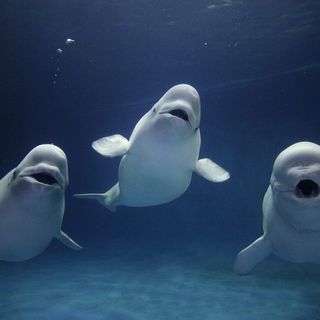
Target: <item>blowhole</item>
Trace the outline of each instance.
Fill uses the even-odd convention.
[[[306,179],[307,180],[302,180],[297,184],[296,189],[296,196],[300,198],[313,198],[318,196],[320,192],[318,184],[312,180]]]

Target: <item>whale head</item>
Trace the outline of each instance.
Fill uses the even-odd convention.
[[[155,105],[153,106],[152,111],[156,117],[160,118],[165,121],[170,121],[177,126],[183,126],[192,130],[195,131],[199,128],[200,122],[201,109],[200,104],[200,98],[198,93],[196,89],[189,85],[185,84],[179,84],[169,89]]]
[[[320,150],[320,146],[314,143],[308,142],[300,142],[292,145],[287,148],[279,154],[275,161],[271,178],[271,187],[275,197],[280,213],[286,215],[285,219],[290,220],[297,228],[320,229]]]
[[[29,152],[18,166],[13,170],[11,183],[15,189],[19,194],[23,193],[26,195],[30,192],[39,194],[50,193],[63,194],[68,184],[68,168],[66,155],[60,148],[52,144],[43,144],[36,147]]]

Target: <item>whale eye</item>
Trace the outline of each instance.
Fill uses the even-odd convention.
[[[12,183],[17,177],[17,170],[14,170],[12,176],[12,177],[8,183],[9,186],[11,182]]]
[[[302,198],[311,198],[316,197],[318,196],[320,192],[318,184],[311,180],[307,180],[309,179],[305,180],[302,180],[297,184],[295,192],[297,197]]]

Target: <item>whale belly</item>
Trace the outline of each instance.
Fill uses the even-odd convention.
[[[162,204],[173,200],[183,194],[189,186],[191,180],[192,172],[191,165],[189,169],[183,164],[176,161],[164,160],[159,158],[155,159],[151,157],[136,155],[128,155],[122,158],[119,171],[120,203],[129,206],[146,206]]]
[[[0,260],[11,261],[23,261],[36,256],[44,251],[49,245],[57,230],[57,219],[51,216],[53,220],[42,212],[38,213],[36,212],[20,211],[17,207],[8,209],[4,208],[0,208]]]
[[[284,237],[278,234],[273,237],[273,243],[274,253],[278,256],[289,261],[298,263],[307,262],[315,262],[320,263],[320,234],[303,234],[302,234],[284,238]]]
[[[266,231],[272,242],[274,253],[278,256],[292,262],[320,262],[320,231],[298,230],[292,227],[288,222],[284,221],[280,214],[275,210],[273,205],[269,207],[268,217],[270,218],[266,226]]]

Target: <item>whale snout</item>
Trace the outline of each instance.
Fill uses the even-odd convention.
[[[68,184],[68,165],[66,156],[62,149],[52,144],[43,144],[35,147],[29,152],[15,170],[14,174],[14,178],[16,177],[20,178],[29,183],[38,184],[49,187],[60,187],[64,190]]]
[[[168,116],[175,117],[184,121],[190,124],[191,128],[194,130],[198,129],[200,124],[201,110],[200,98],[198,93],[196,89],[189,85],[185,84],[181,84],[175,86],[168,90],[160,100],[154,105],[153,110],[156,114]]]
[[[173,110],[168,112],[168,113],[181,119],[187,122],[189,122],[189,118],[188,113],[184,110],[180,109],[177,109]]]
[[[53,176],[49,173],[43,172],[39,172],[41,173],[37,173],[29,176],[31,177],[38,181],[40,183],[46,184],[49,185],[59,184],[55,177]]]
[[[64,189],[66,185],[66,182],[64,178],[60,172],[58,168],[51,165],[44,164],[40,164],[32,167],[28,167],[21,171],[19,175],[19,178],[23,178],[28,180],[29,182],[36,183],[49,186],[55,186],[53,185],[59,186]]]
[[[295,189],[295,193],[296,197],[301,198],[314,198],[319,196],[320,192],[319,184],[312,180],[308,179],[303,179],[305,180],[300,180]]]
[[[191,128],[195,130],[199,127],[199,120],[194,112],[193,108],[187,103],[183,101],[179,100],[178,101],[174,101],[170,103],[167,103],[163,104],[158,112],[159,115],[162,116],[164,115],[168,117],[174,117],[184,122],[189,124]]]

